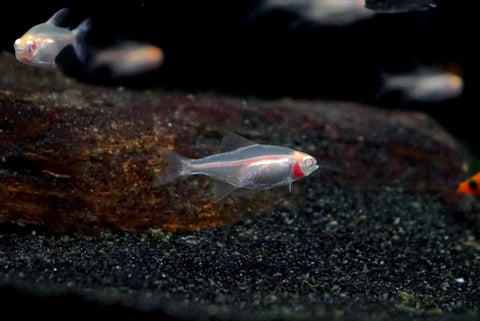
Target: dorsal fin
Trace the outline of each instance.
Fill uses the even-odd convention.
[[[51,16],[46,22],[47,24],[51,24],[57,26],[59,26],[65,19],[68,14],[68,8],[62,8]]]
[[[221,145],[221,149],[225,151],[228,151],[248,146],[255,145],[256,143],[245,138],[233,132],[227,131],[223,137],[222,140]]]

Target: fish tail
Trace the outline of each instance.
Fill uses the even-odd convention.
[[[375,98],[377,101],[381,101],[387,97],[393,86],[391,82],[391,80],[392,74],[389,72],[385,70],[380,68],[376,68],[377,81],[376,83],[377,89],[375,94]]]
[[[166,161],[167,164],[163,171],[158,174],[155,178],[153,182],[153,186],[159,186],[164,185],[180,177],[190,174],[189,166],[190,162],[187,158],[183,157],[176,153],[172,151],[164,150],[160,155],[161,158]]]
[[[75,36],[76,41],[74,43],[74,49],[76,54],[80,61],[85,62],[86,56],[85,39],[90,29],[91,23],[90,19],[85,19],[81,24],[77,26],[77,28],[73,31]]]

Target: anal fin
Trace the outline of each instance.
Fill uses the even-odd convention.
[[[224,182],[217,180],[212,180],[212,190],[214,197],[214,202],[217,202],[221,200],[231,193],[231,192],[237,188],[234,185]]]

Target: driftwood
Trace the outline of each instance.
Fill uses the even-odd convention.
[[[45,225],[57,230],[84,230],[108,227],[134,231],[150,228],[169,230],[193,230],[233,222],[245,216],[273,210],[277,205],[300,206],[308,194],[314,196],[321,183],[341,188],[350,184],[396,186],[418,192],[448,193],[455,190],[457,184],[463,177],[467,159],[463,149],[435,121],[422,113],[388,111],[352,103],[312,101],[240,99],[210,94],[167,93],[160,90],[133,91],[121,88],[96,87],[79,83],[64,76],[58,71],[41,71],[16,63],[9,54],[1,57],[0,108],[0,222]],[[158,155],[161,149],[174,150],[185,157],[197,158],[218,152],[220,139],[225,131],[232,131],[258,142],[286,146],[307,152],[317,158],[320,168],[315,174],[293,184],[293,193],[281,188],[255,193],[235,193],[221,202],[212,202],[209,179],[204,177],[188,177],[160,187],[153,187],[152,180],[165,168],[165,161]]]

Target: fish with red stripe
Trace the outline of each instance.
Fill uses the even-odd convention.
[[[207,175],[219,183],[214,191],[215,200],[220,200],[237,188],[244,188],[256,190],[262,190],[287,185],[291,191],[291,184],[295,181],[309,175],[319,168],[315,158],[305,153],[296,150],[281,146],[257,144],[235,134],[229,133],[226,137],[231,140],[235,139],[244,146],[228,152],[216,154],[199,159],[189,159],[170,151],[166,154],[169,164],[164,172],[157,177],[154,183],[155,186],[164,185],[180,177],[191,175]]]
[[[55,68],[56,64],[56,57],[65,47],[72,45],[77,56],[81,61],[85,60],[85,53],[84,40],[90,28],[90,19],[86,19],[78,26],[72,30],[60,26],[61,22],[68,16],[68,8],[63,8],[57,12],[45,22],[34,26],[30,29],[20,38],[14,42],[14,47],[16,58],[21,62],[25,64],[37,67]]]

